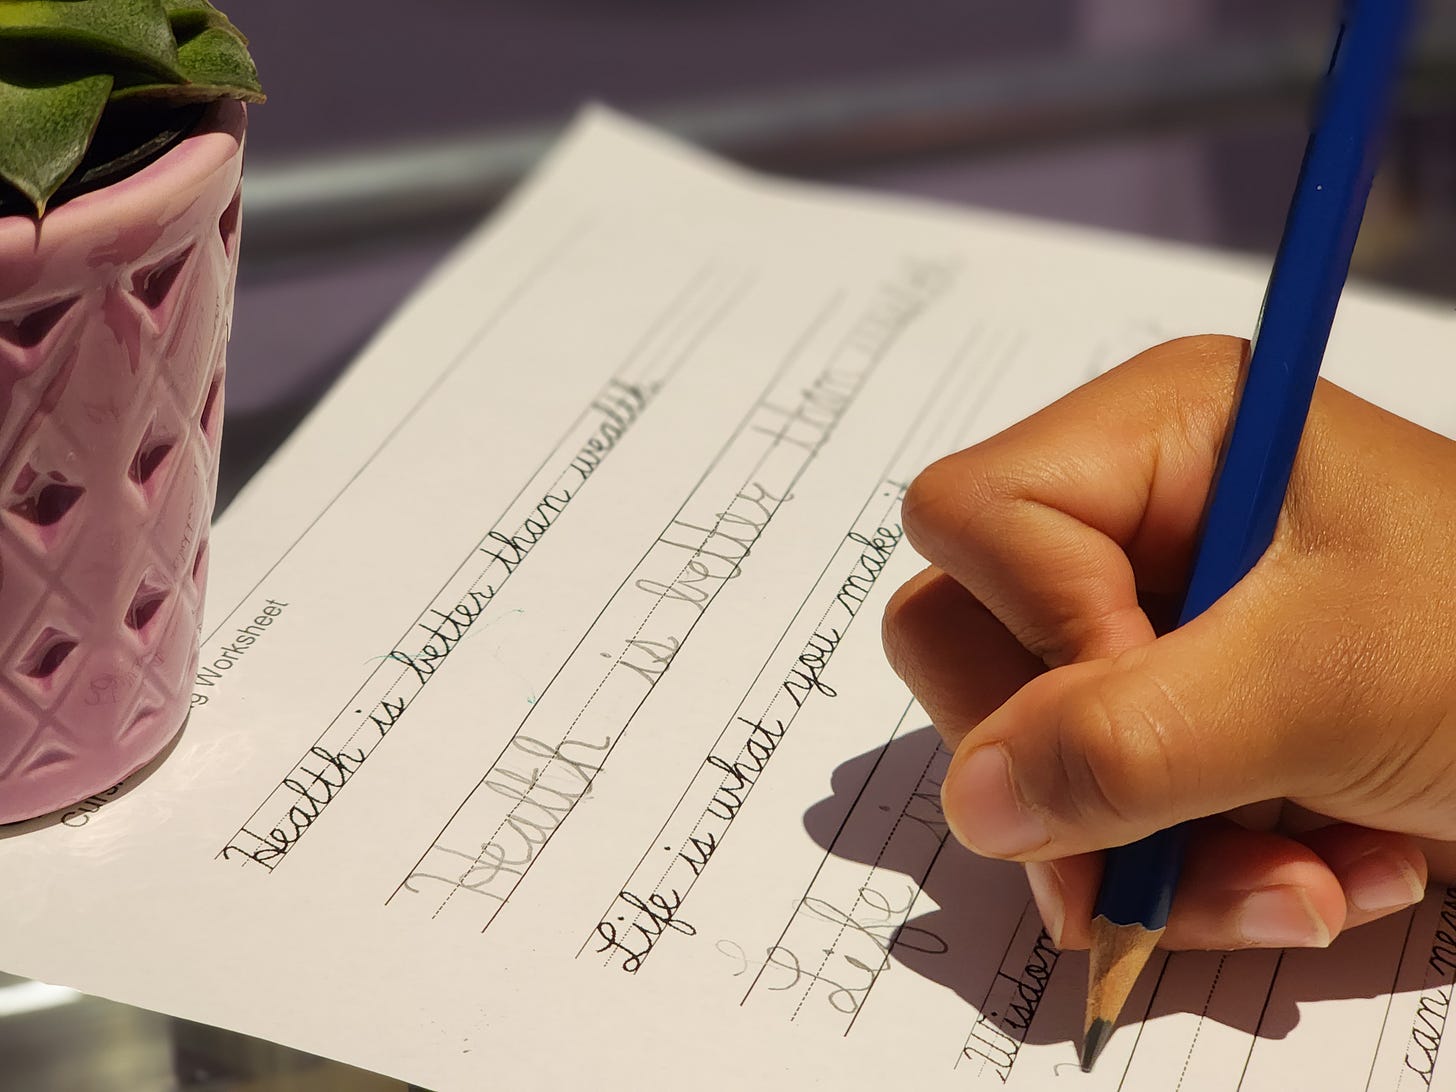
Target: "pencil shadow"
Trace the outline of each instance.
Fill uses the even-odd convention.
[[[1026,958],[1037,959],[1031,942],[1020,945],[1027,956],[1017,958],[1008,942],[1021,922],[1021,937],[1034,937],[1040,921],[1019,865],[978,858],[948,836],[926,875],[928,852],[915,839],[885,836],[886,825],[845,822],[858,801],[879,799],[869,782],[914,783],[915,771],[925,769],[942,746],[934,729],[928,726],[900,736],[886,746],[845,760],[831,774],[831,793],[804,813],[804,827],[815,842],[837,857],[905,876],[937,907],[909,919],[897,933],[889,951],[895,963],[957,994],[977,1015],[985,1009],[992,985],[1003,972],[1009,985],[1032,969]],[[1282,1040],[1299,1025],[1301,1007],[1324,1001],[1384,996],[1391,988],[1392,966],[1399,960],[1408,934],[1408,912],[1352,931],[1327,950],[1219,952],[1175,952],[1156,956],[1125,1011],[1130,1019],[1152,1021],[1188,1012],[1263,1039]],[[1087,969],[1085,952],[1061,953],[1043,992],[1024,1042],[1042,1044],[1079,1040]]]

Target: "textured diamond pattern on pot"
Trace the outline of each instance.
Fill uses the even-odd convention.
[[[154,423],[145,432],[129,467],[129,476],[139,488],[147,489],[163,466],[175,445],[175,441]]]
[[[48,625],[37,637],[31,646],[20,658],[19,669],[21,674],[35,681],[36,685],[47,688],[54,686],[65,662],[78,645],[77,638]]]
[[[182,291],[180,285],[193,249],[189,247],[181,252],[149,266],[136,270],[131,277],[131,294],[151,313],[158,326],[166,326],[170,318],[171,303]]]
[[[206,437],[216,445],[218,429],[221,419],[224,374],[220,365],[213,377],[199,417],[199,425]]]
[[[55,469],[43,475],[27,462],[12,483],[6,506],[9,514],[14,520],[40,528],[52,528],[66,518],[85,493],[84,487],[67,479],[64,473]]]
[[[0,339],[0,823],[46,812],[113,785],[156,755],[176,732],[189,709],[202,607],[202,582],[194,576],[212,512],[218,448],[200,427],[206,405],[222,402],[212,383],[221,373],[236,261],[217,225],[238,189],[238,157],[172,204],[162,222],[121,223],[87,252],[66,254],[69,270],[38,263],[29,301],[1,302]],[[15,311],[64,297],[76,302],[43,320],[20,318]]]
[[[120,728],[119,739],[124,742],[132,736],[153,734],[157,731],[158,723],[165,715],[165,705],[156,698],[141,701],[136,711]]]
[[[127,627],[140,634],[145,633],[168,598],[169,590],[158,579],[154,570],[149,570],[143,577],[124,616],[124,621]]]
[[[77,302],[77,297],[72,296],[38,305],[8,317],[0,317],[0,354],[5,354],[16,371],[23,371],[39,362],[49,335],[60,325],[61,321]]]
[[[218,231],[227,253],[231,256],[235,248],[235,241],[240,223],[242,192],[240,186],[235,193],[231,201],[218,220]]]

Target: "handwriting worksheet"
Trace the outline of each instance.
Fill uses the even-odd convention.
[[[1327,951],[1157,955],[1094,1073],[1075,1065],[1087,962],[1048,941],[1018,866],[976,860],[948,837],[938,798],[949,755],[883,659],[879,621],[889,594],[922,565],[904,539],[898,508],[908,483],[927,462],[995,432],[1151,343],[1186,332],[1250,332],[1263,290],[1263,264],[1108,235],[770,181],[719,164],[601,111],[585,117],[528,186],[408,305],[213,529],[207,613],[190,722],[169,755],[121,786],[0,838],[0,967],[320,1053],[438,1090],[691,1088],[1231,1090],[1456,1088],[1456,1063],[1440,1051],[1456,970],[1456,891],[1346,936]],[[1325,371],[1333,379],[1436,430],[1456,431],[1452,314],[1355,291],[1344,302]]]

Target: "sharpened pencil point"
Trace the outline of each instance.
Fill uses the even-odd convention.
[[[1089,988],[1081,1062],[1084,1072],[1089,1070],[1109,1038],[1123,1007],[1163,930],[1150,930],[1138,924],[1119,925],[1098,914],[1092,921],[1089,972]]]
[[[1082,1072],[1090,1072],[1097,1058],[1110,1036],[1113,1026],[1112,1022],[1102,1019],[1094,1019],[1085,1034],[1080,1059]]]

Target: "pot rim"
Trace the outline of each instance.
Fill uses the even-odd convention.
[[[35,252],[44,247],[59,247],[115,229],[116,222],[146,215],[160,216],[168,207],[174,193],[195,191],[208,176],[234,158],[243,142],[246,123],[246,108],[239,100],[221,99],[211,104],[193,131],[157,159],[124,178],[93,191],[76,196],[43,216],[39,222],[29,215],[0,216],[0,253]]]

